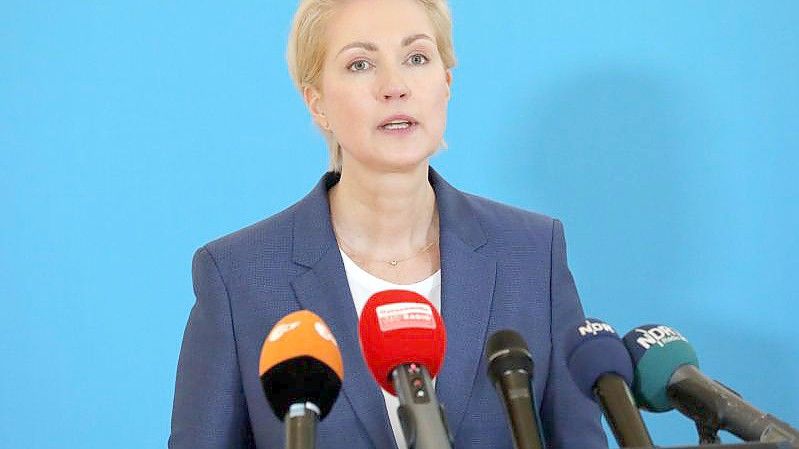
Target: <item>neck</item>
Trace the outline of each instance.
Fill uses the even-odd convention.
[[[343,169],[340,180],[329,192],[331,215],[337,236],[351,251],[377,259],[390,259],[414,253],[427,245],[439,235],[434,222],[436,217],[435,194],[428,180],[428,164],[424,163],[408,172],[369,172],[359,169]]]

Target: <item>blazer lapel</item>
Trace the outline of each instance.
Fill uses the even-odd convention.
[[[440,219],[440,244],[442,279],[442,316],[447,327],[447,347],[444,362],[436,384],[437,396],[445,408],[451,432],[455,435],[462,424],[466,409],[477,375],[485,375],[477,372],[486,339],[486,333],[492,304],[496,269],[496,259],[476,251],[486,243],[486,237],[465,195],[448,184],[431,168],[430,179],[436,193]]]
[[[447,352],[436,383],[437,398],[444,404],[451,432],[455,435],[461,425],[472,390],[483,350],[493,297],[497,260],[476,250],[485,245],[487,239],[465,195],[451,186],[430,167],[429,178],[435,191],[440,220],[440,244],[442,279],[442,315],[447,327]],[[311,193],[294,207],[293,250],[294,262],[310,269],[291,282],[299,303],[324,319],[338,340],[344,363],[345,375],[342,392],[366,430],[375,448],[396,448],[382,395],[363,359],[357,332],[357,315],[330,221],[327,191],[339,178],[328,172]]]
[[[396,447],[381,391],[369,372],[362,355],[358,334],[358,318],[330,222],[327,191],[337,180],[336,176],[328,173],[310,194],[299,203],[295,210],[293,236],[293,261],[310,269],[290,282],[297,298],[302,307],[319,315],[328,325],[338,341],[344,363],[344,376],[342,394],[338,400],[347,400],[365,428],[374,447],[382,449]]]

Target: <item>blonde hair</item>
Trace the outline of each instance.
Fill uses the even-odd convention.
[[[327,21],[333,13],[336,5],[345,0],[300,0],[293,22],[288,41],[287,58],[289,72],[294,83],[301,95],[306,86],[319,87],[325,55],[324,33]],[[452,37],[452,23],[451,14],[446,0],[414,0],[424,7],[434,28],[438,50],[445,68],[449,69],[455,66],[456,62]],[[320,129],[325,137],[330,154],[329,170],[340,173],[342,161],[341,148],[330,133]]]

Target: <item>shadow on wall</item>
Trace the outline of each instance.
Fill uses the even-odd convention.
[[[622,302],[628,305],[640,301],[653,305],[678,301],[691,278],[689,263],[691,247],[690,230],[694,206],[682,169],[690,149],[691,121],[685,104],[679,103],[676,84],[646,73],[599,72],[583,74],[537,90],[542,94],[532,98],[530,110],[521,114],[532,118],[513,130],[523,132],[522,144],[512,158],[514,165],[510,170],[521,170],[527,173],[532,193],[537,203],[566,221],[569,241],[579,244],[579,253],[571,252],[573,268],[582,265],[591,269],[580,271],[579,282],[595,295],[594,299],[603,305]]]
[[[738,390],[757,407],[788,419],[799,414],[799,393],[784,394],[799,376],[795,349],[780,336],[745,322],[746,312],[741,307],[739,326],[728,326],[723,316],[707,314],[727,306],[723,288],[704,275],[707,270],[730,280],[735,273],[724,266],[727,253],[719,252],[729,242],[716,226],[736,210],[716,203],[715,191],[723,192],[728,181],[707,171],[726,154],[713,143],[717,137],[710,129],[702,88],[687,88],[655,70],[587,72],[544,86],[534,86],[536,93],[511,123],[509,133],[519,143],[503,169],[526,181],[523,187],[534,207],[562,218],[566,223],[570,262],[588,315],[598,315],[623,330],[648,322],[670,324],[682,330],[696,346],[706,372]],[[758,263],[742,260],[743,270],[758,270]],[[658,443],[667,443],[672,436],[664,433]],[[691,424],[682,429],[691,433]]]

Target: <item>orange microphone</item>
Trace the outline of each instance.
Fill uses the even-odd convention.
[[[315,447],[316,423],[327,416],[336,400],[341,388],[344,371],[341,355],[335,338],[322,319],[310,311],[302,310],[290,314],[278,321],[267,336],[262,347],[259,365],[259,375],[266,398],[277,417],[286,423],[286,449],[310,449]]]

